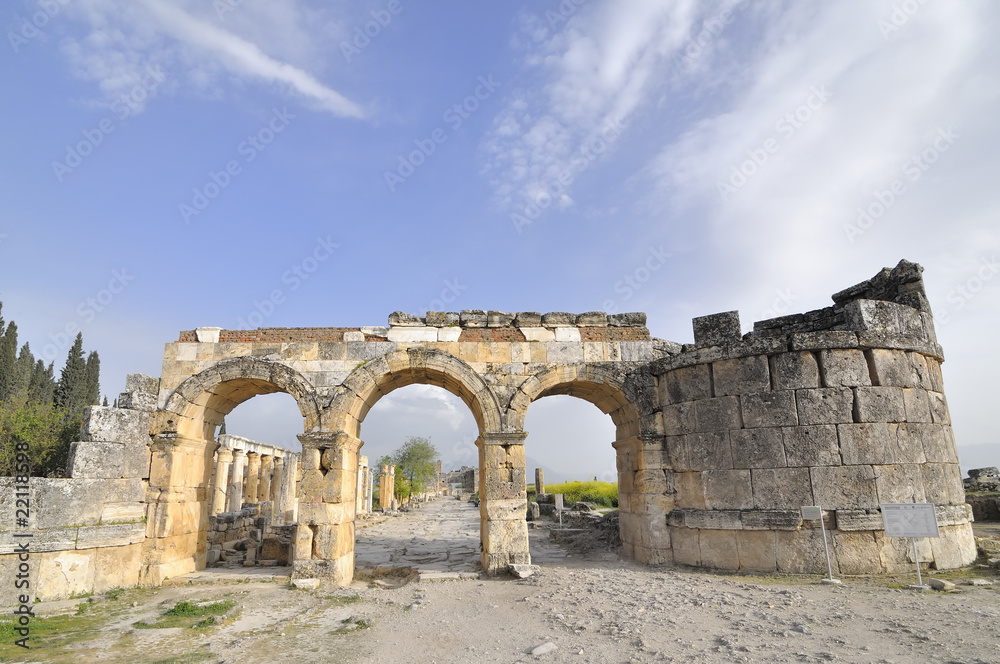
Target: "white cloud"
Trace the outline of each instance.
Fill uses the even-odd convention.
[[[345,117],[362,117],[365,111],[357,104],[318,80],[302,63],[323,62],[320,45],[336,30],[295,1],[275,6],[247,1],[220,17],[211,4],[154,0],[127,3],[123,0],[78,0],[68,12],[86,23],[89,31],[84,37],[74,33],[66,39],[63,46],[78,75],[96,81],[109,102],[132,90],[153,66],[166,70],[169,90],[194,90],[212,97],[221,96],[244,85],[265,84],[279,87],[321,110]]]

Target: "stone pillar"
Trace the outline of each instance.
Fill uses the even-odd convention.
[[[369,514],[372,512],[373,492],[373,479],[374,475],[371,468],[366,468],[365,479],[365,502],[364,507],[365,513]]]
[[[301,578],[323,577],[339,585],[346,585],[352,582],[354,569],[354,521],[356,514],[356,502],[358,453],[363,441],[343,433],[314,432],[297,436],[302,444],[302,474],[297,535],[294,546],[294,576]]]
[[[220,447],[217,452],[213,501],[211,513],[213,515],[226,511],[226,502],[228,490],[229,477],[233,459],[233,451],[225,447]]]
[[[542,468],[535,468],[535,481],[536,495],[540,495],[545,493],[544,472]]]
[[[269,500],[270,496],[270,489],[272,481],[272,476],[274,469],[274,457],[271,455],[262,455],[261,460],[260,479],[257,497],[257,502],[264,502]]]
[[[394,496],[395,466],[391,464],[381,466],[379,496],[380,506],[383,511],[390,510],[392,507]]]
[[[246,486],[245,498],[246,502],[258,502],[258,494],[260,467],[260,454],[255,452],[247,452],[248,465],[245,488]]]
[[[246,455],[246,451],[236,448],[233,452],[233,459],[230,482],[230,486],[227,497],[227,501],[226,512],[232,512],[240,510],[242,506],[243,494],[243,484]]]
[[[297,518],[296,513],[296,487],[299,480],[300,467],[298,454],[290,454],[284,461],[283,473],[278,502],[278,510],[282,515],[285,523],[295,523]]]
[[[365,507],[365,500],[366,482],[368,466],[368,458],[365,456],[359,456],[358,469],[356,505],[356,513],[363,514],[366,512]]]
[[[623,548],[628,556],[640,562],[651,564],[670,563],[673,559],[669,529],[662,515],[668,514],[674,509],[673,472],[665,470],[662,465],[648,466],[647,459],[663,457],[662,438],[652,436],[643,438],[634,437],[614,442],[618,475],[619,497],[619,527]]]
[[[489,574],[499,574],[505,572],[509,564],[530,564],[526,515],[527,506],[525,453],[523,444],[527,433],[486,433],[477,440],[480,459],[480,488],[482,566]]]
[[[147,495],[151,497],[146,507],[146,538],[142,543],[140,555],[141,562],[139,582],[144,585],[160,585],[166,577],[176,577],[205,567],[209,514],[213,496],[208,492],[214,472],[214,452],[217,444],[212,440],[186,438],[174,432],[158,433],[151,444],[152,462]]]
[[[277,516],[279,512],[281,492],[283,480],[284,468],[284,459],[281,457],[274,457],[273,462],[273,470],[272,474],[269,494],[267,499],[273,503],[273,513]]]

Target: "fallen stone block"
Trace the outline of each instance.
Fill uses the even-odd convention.
[[[529,577],[536,573],[540,572],[540,567],[536,565],[524,564],[509,564],[508,569],[509,573],[519,579],[524,579]]]

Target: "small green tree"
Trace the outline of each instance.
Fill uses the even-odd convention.
[[[426,491],[428,485],[435,476],[435,463],[438,453],[428,438],[411,436],[406,439],[402,447],[395,451],[392,456],[393,461],[396,465],[396,492],[399,496],[408,498],[415,493],[421,493]]]
[[[83,353],[82,342],[82,333],[78,333],[74,342],[68,353],[66,363],[61,372],[60,378],[56,386],[54,398],[55,404],[64,410],[66,417],[71,417],[81,412],[88,403],[88,379],[87,364]]]

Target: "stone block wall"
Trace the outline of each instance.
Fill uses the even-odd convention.
[[[799,508],[816,504],[828,511],[826,526],[831,532],[835,567],[842,574],[889,572],[913,566],[907,542],[884,537],[879,503],[924,502],[936,504],[943,537],[924,541],[920,560],[941,568],[962,566],[975,560],[975,549],[940,369],[942,358],[922,290],[895,283],[913,276],[912,264],[902,265],[860,285],[834,296],[834,308],[755,324],[754,331],[742,337],[736,312],[694,319],[695,343],[679,354],[653,364],[660,394],[666,482],[676,508],[667,516],[674,561],[695,566],[762,571],[819,572],[826,568],[817,523],[801,521]],[[906,304],[860,299],[871,292],[904,300]]]
[[[31,596],[45,601],[139,583],[142,547],[147,531],[146,498],[150,468],[150,403],[155,408],[155,388],[144,389],[139,378],[130,376],[127,385],[133,391],[122,396],[141,408],[90,407],[85,414],[79,442],[72,443],[68,463],[69,478],[29,478],[27,496],[30,516],[26,527],[11,529],[6,522],[0,533],[0,586],[12,588],[21,569],[23,546],[28,546],[28,583]],[[0,513],[14,515],[17,501],[25,493],[15,478],[0,478]]]

